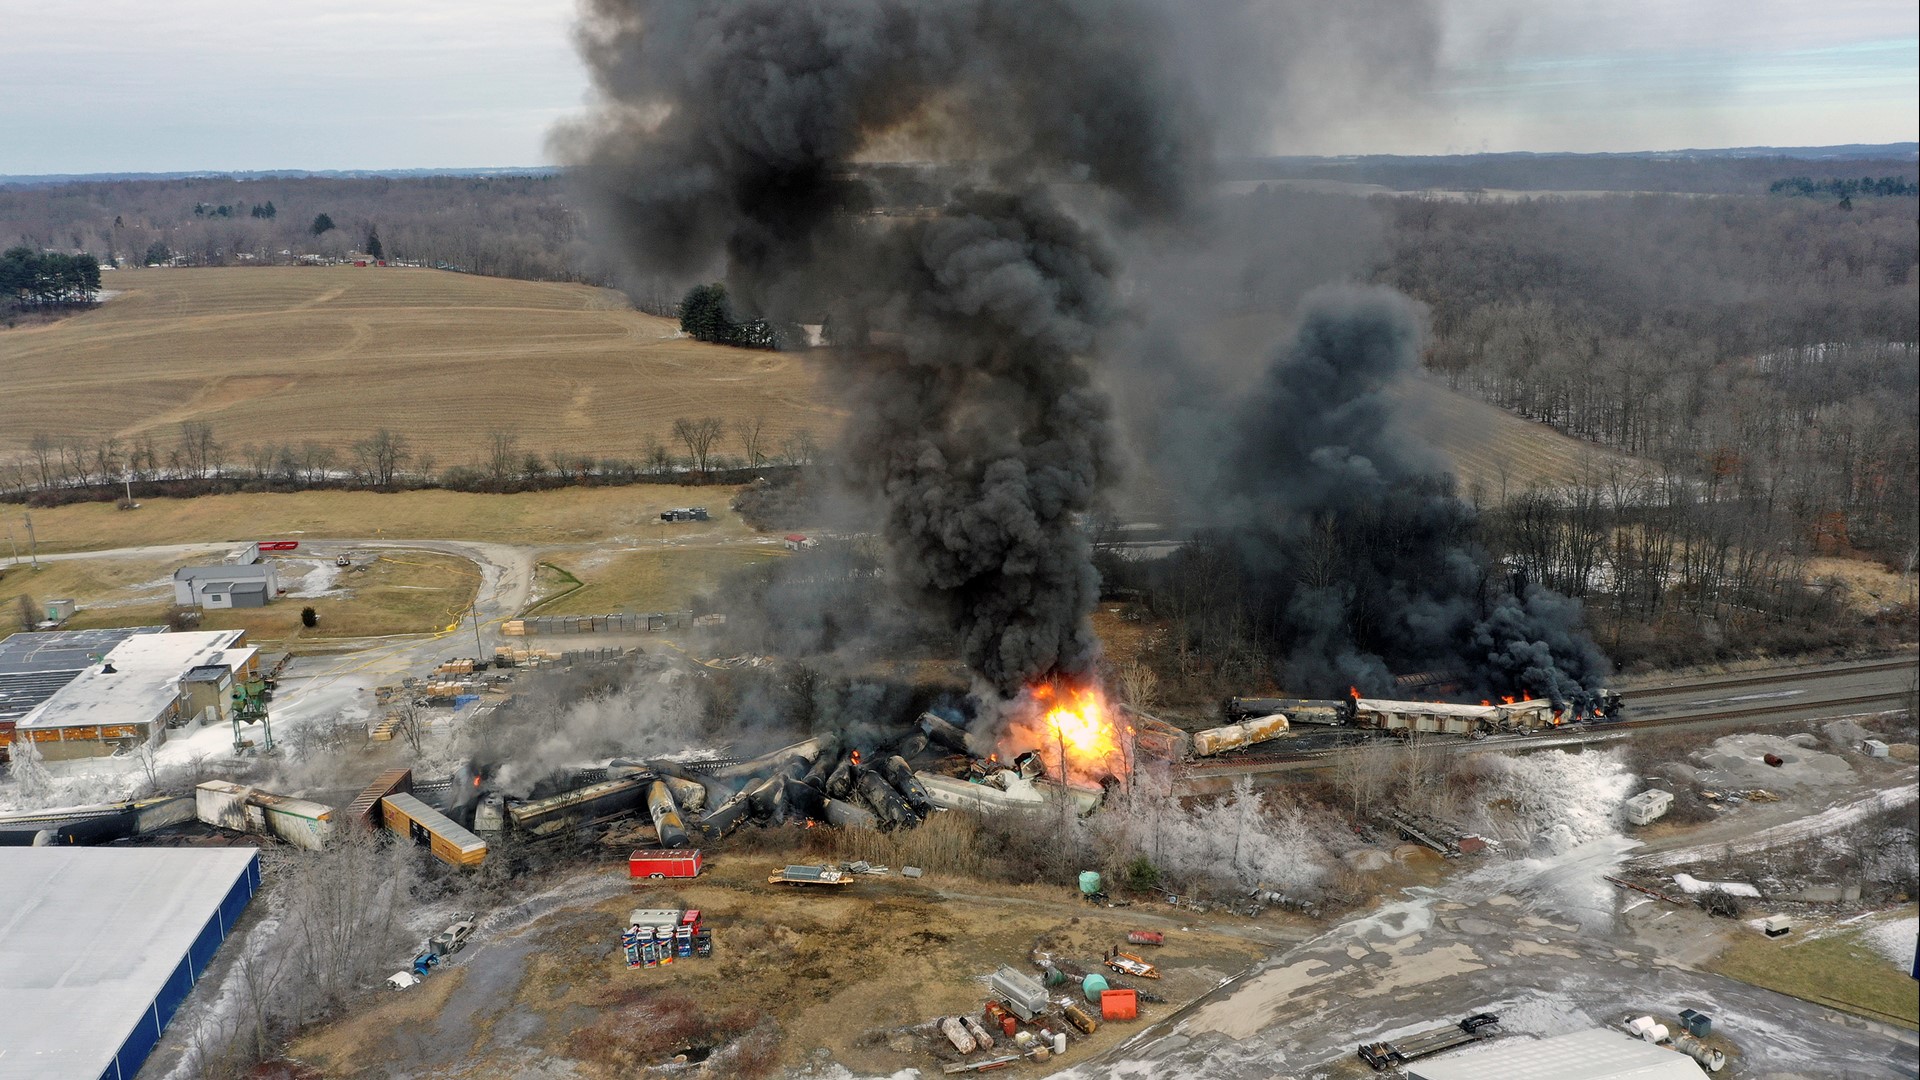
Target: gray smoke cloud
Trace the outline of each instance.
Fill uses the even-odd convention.
[[[1169,29],[1156,3],[1077,0],[835,0],[699,3],[591,2],[581,36],[605,105],[561,140],[589,191],[594,218],[640,274],[694,277],[719,268],[744,309],[775,322],[826,321],[840,360],[841,389],[853,406],[840,457],[854,485],[880,500],[890,583],[958,628],[964,658],[977,677],[1005,697],[1047,673],[1085,674],[1099,651],[1088,621],[1099,585],[1077,517],[1091,508],[1112,471],[1109,408],[1088,374],[1101,332],[1119,313],[1109,230],[1144,228],[1180,215],[1211,158],[1206,126],[1163,46]],[[853,212],[884,199],[860,158],[916,147],[949,163],[924,173],[938,200],[925,212],[877,217]]]
[[[1202,512],[1216,527],[1164,569],[1173,576],[1206,567],[1207,587],[1249,614],[1276,659],[1276,676],[1291,692],[1337,696],[1351,686],[1370,694],[1392,694],[1395,672],[1448,672],[1475,696],[1524,693],[1582,706],[1604,682],[1607,662],[1585,633],[1578,603],[1506,574],[1476,545],[1475,511],[1456,496],[1443,458],[1407,433],[1391,387],[1417,370],[1424,333],[1423,309],[1393,290],[1347,286],[1317,289],[1304,299],[1293,338],[1276,356],[1214,443],[1227,449],[1203,489],[1211,496]]]

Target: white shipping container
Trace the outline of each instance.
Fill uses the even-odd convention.
[[[228,781],[212,780],[197,785],[195,793],[195,816],[204,823],[237,832],[250,832],[247,799],[251,789]]]

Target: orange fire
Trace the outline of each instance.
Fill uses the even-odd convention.
[[[861,765],[861,753],[856,749],[851,751],[850,760],[852,765],[857,766]]]
[[[1050,777],[1064,777],[1071,782],[1096,783],[1109,776],[1124,778],[1128,773],[1125,728],[1096,685],[1078,686],[1057,680],[1030,686],[1002,744],[1010,757],[1030,748],[1040,754]]]

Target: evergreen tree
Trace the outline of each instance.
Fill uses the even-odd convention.
[[[337,227],[329,215],[325,213],[320,213],[314,219],[310,228],[312,235],[318,236]]]
[[[383,248],[376,229],[370,226],[365,245],[365,252],[374,259],[384,259]]]

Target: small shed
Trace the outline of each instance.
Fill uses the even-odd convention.
[[[1862,749],[1869,757],[1878,758],[1887,758],[1889,754],[1889,747],[1887,743],[1881,740],[1869,739],[1862,744]]]

